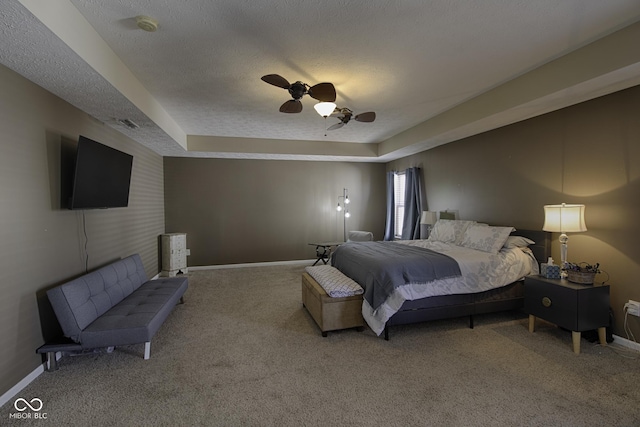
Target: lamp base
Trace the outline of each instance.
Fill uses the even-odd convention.
[[[568,240],[568,236],[564,233],[562,233],[559,238],[561,245],[561,265],[560,263],[561,271],[561,279],[567,279],[568,275],[566,269],[567,260],[568,246],[567,247]]]
[[[428,239],[430,234],[431,228],[432,226],[428,224],[421,224],[420,227],[420,239],[425,240],[423,239]]]

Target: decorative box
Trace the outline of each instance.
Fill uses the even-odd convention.
[[[545,263],[541,263],[540,266],[540,275],[546,278],[551,279],[560,279],[561,276],[560,267],[559,265]]]
[[[546,263],[540,263],[540,276],[546,277],[546,269],[548,264]]]

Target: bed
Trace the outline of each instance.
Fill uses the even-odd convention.
[[[429,239],[391,242],[350,242],[340,246],[332,255],[331,264],[359,284],[365,289],[362,313],[366,322],[375,333],[389,339],[390,326],[457,317],[469,316],[470,327],[473,328],[474,315],[523,308],[523,277],[530,274],[537,274],[539,262],[545,262],[550,253],[550,235],[546,232],[490,226],[473,221],[439,220],[435,225]]]

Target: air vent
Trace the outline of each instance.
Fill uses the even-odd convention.
[[[137,129],[140,127],[136,123],[129,119],[118,119],[117,122],[129,128],[130,129]]]

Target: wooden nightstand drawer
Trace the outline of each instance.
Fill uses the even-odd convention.
[[[529,314],[543,319],[570,330],[580,332],[599,328],[609,325],[609,286],[585,285],[571,283],[565,280],[549,279],[537,276],[530,276],[525,279],[525,285],[524,310]]]
[[[580,339],[582,331],[598,329],[598,334],[601,345],[606,345],[606,334],[605,328],[609,323],[609,285],[584,285],[572,283],[562,279],[549,279],[539,276],[526,276],[524,284],[524,309],[529,315],[529,331],[534,332],[536,318],[540,318],[572,331],[573,350],[576,354],[580,354]]]
[[[578,315],[577,300],[573,290],[555,284],[543,282],[537,282],[534,284],[528,283],[525,287],[525,312],[533,315],[565,328],[577,331],[577,323]]]

